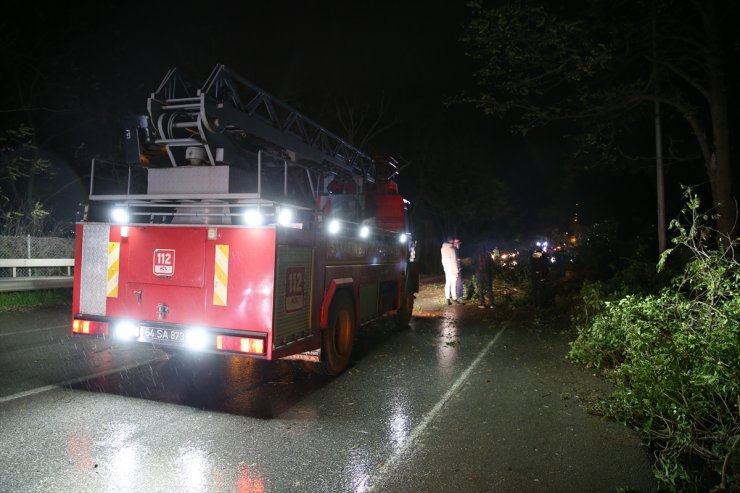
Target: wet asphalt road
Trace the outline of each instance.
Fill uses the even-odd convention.
[[[563,360],[568,339],[547,329],[547,323],[518,326],[502,322],[495,313],[472,306],[444,306],[423,298],[409,330],[396,331],[385,320],[359,329],[352,369],[335,378],[321,377],[306,371],[299,362],[264,362],[239,358],[171,358],[156,349],[67,337],[68,309],[56,309],[0,315],[0,491],[245,492],[278,491],[338,492],[353,491],[502,491],[615,492],[618,488],[655,492],[647,452],[624,427],[587,414],[582,403],[595,393],[605,391],[604,384],[589,372],[572,367]]]

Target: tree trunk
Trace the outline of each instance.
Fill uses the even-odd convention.
[[[720,234],[732,236],[736,221],[736,206],[731,188],[731,165],[727,95],[725,81],[724,59],[714,1],[699,3],[707,42],[707,62],[709,89],[709,107],[711,116],[713,143],[713,152],[706,161],[706,167],[711,187],[714,206],[718,215],[717,228]]]

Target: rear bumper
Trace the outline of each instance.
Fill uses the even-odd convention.
[[[188,325],[155,321],[133,320],[120,318],[80,314],[74,314],[72,336],[109,338],[124,342],[145,344],[166,349],[246,356],[262,359],[270,359],[270,333],[264,332]]]

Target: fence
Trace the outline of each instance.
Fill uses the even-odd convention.
[[[12,236],[0,236],[0,291],[8,291],[46,289],[72,286],[72,269],[74,265],[74,240],[67,238],[50,237]]]

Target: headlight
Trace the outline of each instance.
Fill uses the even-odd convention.
[[[370,230],[369,226],[365,225],[362,225],[359,231],[359,236],[362,238],[368,238],[370,234]]]
[[[243,214],[244,219],[246,224],[252,226],[258,226],[262,224],[263,220],[263,216],[258,209],[247,209]]]
[[[201,349],[205,347],[208,340],[208,336],[204,330],[200,329],[189,329],[186,334],[186,343],[190,348],[195,349]]]
[[[293,217],[294,215],[292,210],[288,208],[282,208],[279,213],[278,220],[278,224],[285,226],[289,224],[293,221]]]
[[[340,221],[336,219],[333,219],[329,222],[328,227],[328,232],[331,234],[338,234],[341,229],[341,225]]]
[[[114,334],[116,338],[125,340],[129,340],[138,337],[138,327],[131,322],[127,321],[121,321],[114,326]]]
[[[129,215],[126,209],[120,208],[114,208],[111,212],[111,217],[114,222],[118,223],[125,224],[129,222]]]

